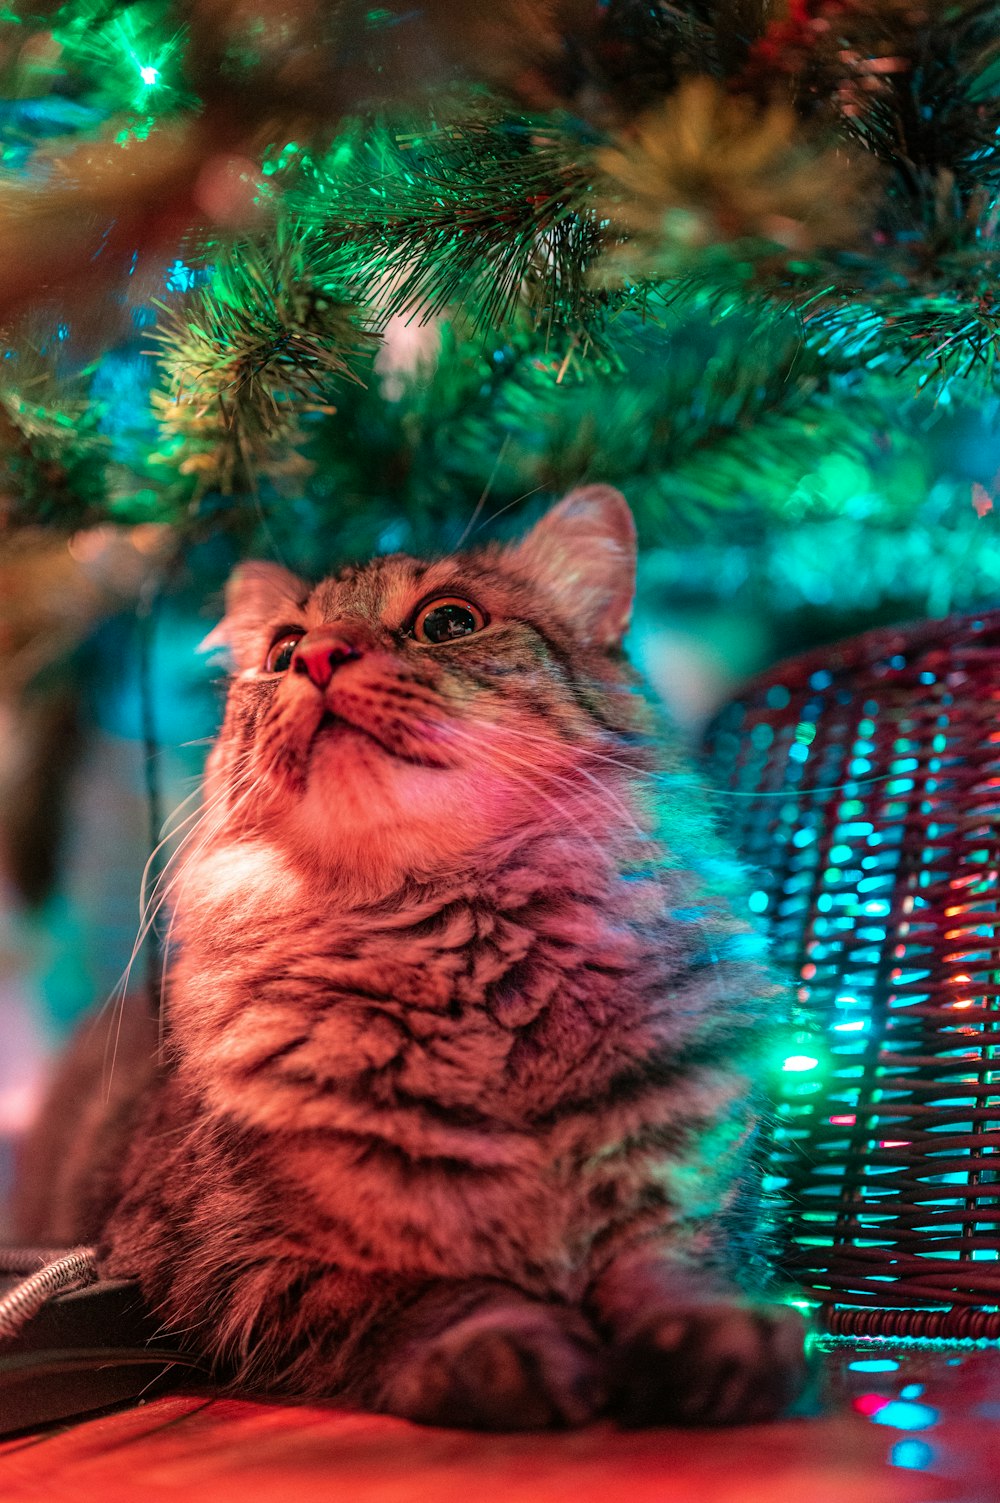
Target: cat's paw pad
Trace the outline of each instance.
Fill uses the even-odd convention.
[[[503,1309],[472,1315],[410,1353],[389,1382],[384,1405],[394,1413],[428,1424],[498,1431],[528,1430],[581,1425],[595,1416],[606,1402],[606,1385],[597,1341],[583,1323],[542,1306],[537,1310]]]
[[[719,1425],[765,1421],[779,1417],[803,1389],[807,1377],[806,1324],[798,1310],[783,1305],[719,1299],[666,1308],[648,1319],[617,1355],[616,1413],[626,1425],[641,1426],[673,1423]]]

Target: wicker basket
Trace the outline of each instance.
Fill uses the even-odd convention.
[[[719,715],[708,736],[709,765],[738,843],[760,877],[751,905],[769,921],[777,961],[797,979],[797,1015],[785,1059],[769,1187],[787,1196],[787,1271],[822,1303],[829,1329],[844,1334],[1000,1338],[1000,777],[1000,611],[873,633],[786,663],[755,682]]]

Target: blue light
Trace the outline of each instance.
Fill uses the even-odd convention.
[[[897,1399],[888,1403],[871,1416],[874,1423],[904,1430],[922,1430],[932,1427],[938,1420],[938,1411],[926,1405]]]
[[[919,1470],[926,1468],[934,1457],[934,1449],[925,1442],[912,1439],[898,1441],[889,1451],[889,1460],[891,1465],[904,1469]]]
[[[914,1399],[919,1398],[924,1391],[924,1384],[912,1383],[903,1387],[900,1391],[900,1397],[903,1399]]]
[[[891,1359],[864,1359],[849,1363],[850,1370],[868,1373],[895,1371],[899,1366],[899,1362]]]
[[[168,269],[166,283],[168,290],[183,292],[191,290],[195,286],[196,276],[195,270],[183,263],[180,259],[176,259]]]

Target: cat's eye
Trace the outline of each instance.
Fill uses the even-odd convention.
[[[430,645],[437,645],[457,640],[481,630],[485,624],[484,614],[473,603],[460,597],[443,597],[424,604],[419,610],[413,623],[413,636],[419,642]]]
[[[305,633],[299,632],[285,632],[275,640],[268,652],[264,666],[266,672],[273,673],[281,673],[287,671],[290,665],[295,649]]]

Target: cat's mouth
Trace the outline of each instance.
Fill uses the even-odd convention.
[[[355,733],[375,742],[386,750],[391,750],[370,730],[355,720],[326,707],[322,713],[311,739],[313,744],[320,739],[329,739],[334,736]]]
[[[329,708],[325,708],[322,713],[310,738],[309,748],[310,753],[318,742],[331,740],[339,736],[349,735],[351,732],[382,745],[365,727],[359,725]]]
[[[412,744],[411,739],[387,734],[387,727],[371,728],[326,706],[323,710],[311,739],[310,751],[321,741],[328,741],[353,733],[396,760],[423,767],[441,769],[448,768],[451,764]]]

